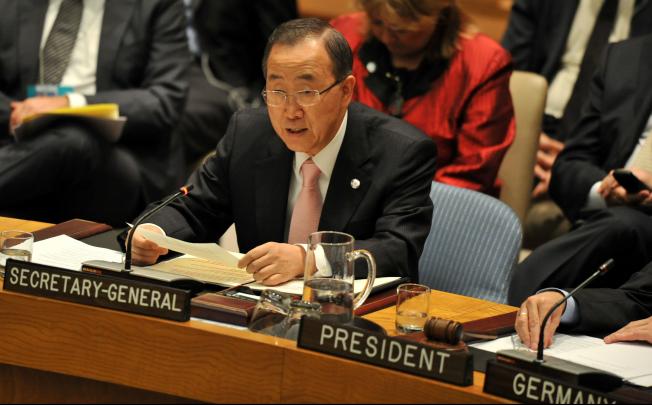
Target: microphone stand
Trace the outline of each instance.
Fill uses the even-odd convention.
[[[598,277],[604,274],[614,267],[614,260],[610,259],[601,265],[596,272],[595,272],[588,278],[552,307],[545,316],[541,325],[537,350],[537,357],[535,362],[540,364],[545,362],[543,357],[544,345],[544,334],[545,328],[549,319],[556,309],[566,302],[571,297],[577,292],[584,288],[588,284]]]
[[[128,235],[126,245],[126,252],[123,272],[129,273],[133,270],[131,268],[132,256],[131,252],[132,250],[132,240],[138,226],[145,220],[181,196],[187,196],[194,186],[192,185],[186,185],[188,186],[181,187],[179,191],[168,198],[159,205],[139,218],[135,223]]]

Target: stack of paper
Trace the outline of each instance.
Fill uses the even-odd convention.
[[[573,336],[562,334],[556,334],[552,346],[544,351],[545,355],[554,357],[613,373],[634,384],[647,387],[652,386],[652,345],[645,343],[620,343],[606,344],[603,340],[587,336]],[[514,335],[492,341],[470,344],[474,348],[494,353],[500,350],[511,350],[515,349],[530,350],[520,344],[520,338]]]

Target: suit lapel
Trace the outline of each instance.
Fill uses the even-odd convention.
[[[110,81],[111,76],[118,51],[122,43],[122,38],[126,28],[129,23],[136,4],[136,0],[111,0],[105,2],[105,6],[100,41],[100,48],[98,53],[97,76],[97,87],[98,91],[105,88]]]
[[[38,73],[40,45],[45,17],[49,2],[40,0],[18,0],[18,11],[19,21],[17,22],[19,29],[19,36],[18,51],[22,85],[21,91],[25,91],[27,86],[38,82]]]
[[[372,183],[372,166],[368,164],[369,154],[368,134],[359,112],[350,107],[345,135],[334,168],[320,218],[319,230],[344,230]]]
[[[254,182],[255,206],[257,234],[260,241],[285,241],[285,224],[293,153],[287,149],[281,140],[273,133],[268,143],[267,148],[263,148],[255,164],[255,177]]]

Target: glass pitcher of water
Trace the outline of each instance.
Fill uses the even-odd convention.
[[[305,264],[303,300],[318,303],[321,307],[321,320],[339,323],[346,323],[353,320],[353,310],[362,305],[369,295],[376,277],[376,265],[373,256],[367,250],[354,250],[355,239],[350,234],[328,231],[312,233],[309,237],[309,244]],[[365,285],[361,292],[355,297],[354,290],[354,262],[358,259],[364,259],[367,265],[368,273]]]

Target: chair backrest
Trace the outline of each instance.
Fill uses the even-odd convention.
[[[507,301],[507,291],[513,267],[516,263],[522,240],[522,232],[519,220],[513,211],[501,201],[487,195],[474,191],[433,182],[430,196],[434,205],[432,226],[419,263],[419,282],[435,289],[502,303]]]
[[[547,92],[547,82],[544,77],[533,73],[521,71],[514,71],[510,80],[510,90],[514,107],[516,127],[516,135],[513,143],[507,152],[499,169],[498,176],[502,183],[500,199],[513,209],[523,224],[530,205],[534,174],[534,168]]]

